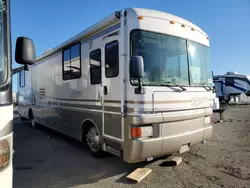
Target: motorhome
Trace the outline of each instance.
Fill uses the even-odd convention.
[[[209,39],[207,34],[196,25],[182,18],[167,13],[154,10],[135,8],[131,8],[115,12],[77,35],[38,57],[35,64],[29,67],[29,72],[20,72],[18,82],[18,111],[21,117],[30,119],[31,124],[34,128],[39,124],[47,127],[86,143],[93,156],[102,156],[105,151],[121,157],[125,162],[132,163],[152,159],[173,153],[188,151],[191,146],[202,142],[210,138],[212,133],[211,117],[212,113],[212,79],[209,58]]]
[[[7,188],[13,188],[13,125],[13,109],[12,86],[12,75],[18,72],[20,68],[16,69],[12,69],[11,62],[11,43],[10,20],[10,0],[0,0],[0,187]],[[16,44],[16,46],[19,48],[15,51],[18,52],[16,56],[17,63],[27,66],[27,63],[31,64],[35,62],[34,48],[32,40],[23,37],[19,37]],[[29,55],[27,55],[27,50],[29,51]],[[33,55],[33,61],[31,56],[31,55]],[[21,69],[25,69],[22,66]]]
[[[216,98],[217,96],[220,100],[220,101],[224,100],[224,101],[228,102],[232,100],[237,100],[236,96],[238,96],[243,93],[245,93],[246,96],[250,96],[250,91],[249,93],[250,87],[250,76],[239,74],[236,72],[227,72],[226,74],[222,75],[217,75],[213,76],[213,81],[215,86],[216,94]]]

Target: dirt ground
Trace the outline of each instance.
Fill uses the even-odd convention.
[[[194,146],[188,153],[177,155],[183,157],[183,162],[177,167],[165,166],[166,159],[160,159],[150,163],[127,164],[117,157],[113,156],[100,159],[96,159],[89,155],[87,151],[80,143],[45,128],[38,130],[33,130],[28,123],[20,123],[20,120],[15,113],[14,128],[14,188],[65,188],[70,187],[74,188],[97,187],[142,187],[162,187],[166,188],[199,187],[223,187],[227,188],[234,187],[250,188],[250,106],[230,106],[228,110],[224,113],[225,122],[216,124],[214,126],[213,136],[207,143]],[[147,167],[152,168],[153,172],[144,179],[140,183],[136,184],[126,179],[128,174],[138,167]]]

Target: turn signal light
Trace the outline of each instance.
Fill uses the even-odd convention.
[[[142,136],[142,132],[140,127],[132,127],[131,130],[131,137],[138,138],[140,138]]]
[[[170,24],[175,24],[175,22],[174,21],[170,21]]]
[[[145,138],[152,137],[153,135],[153,127],[151,123],[150,125],[135,126],[137,127],[133,126],[131,128],[131,137],[134,138]]]

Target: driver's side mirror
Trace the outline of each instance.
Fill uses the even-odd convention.
[[[143,58],[140,56],[132,56],[130,60],[130,75],[131,79],[137,79],[138,81],[138,88],[135,88],[135,94],[145,94],[145,88],[142,87],[142,82],[141,78],[142,80],[144,73],[144,65]]]
[[[36,59],[35,54],[35,50],[33,41],[31,39],[24,37],[18,37],[16,41],[15,56],[15,61],[19,64],[21,64],[25,66],[26,67],[35,63]]]
[[[132,56],[130,60],[130,77],[133,79],[139,79],[143,77],[144,71],[144,65],[143,58],[140,56]]]

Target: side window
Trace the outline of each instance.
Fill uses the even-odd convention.
[[[22,70],[19,74],[19,83],[20,87],[25,87],[25,70]]]
[[[64,51],[63,54],[63,80],[67,80],[71,78],[70,59],[70,49],[68,49]]]
[[[119,46],[118,41],[114,41],[107,44],[106,43],[105,50],[105,76],[108,78],[117,77],[119,74]]]
[[[101,82],[101,51],[102,50],[98,49],[93,51],[90,53],[90,82],[92,85],[96,84],[100,84]]]
[[[225,85],[228,86],[234,86],[234,78],[225,78]]]
[[[79,43],[63,51],[63,80],[67,80],[71,79],[80,78],[81,76],[81,47],[80,43]]]

